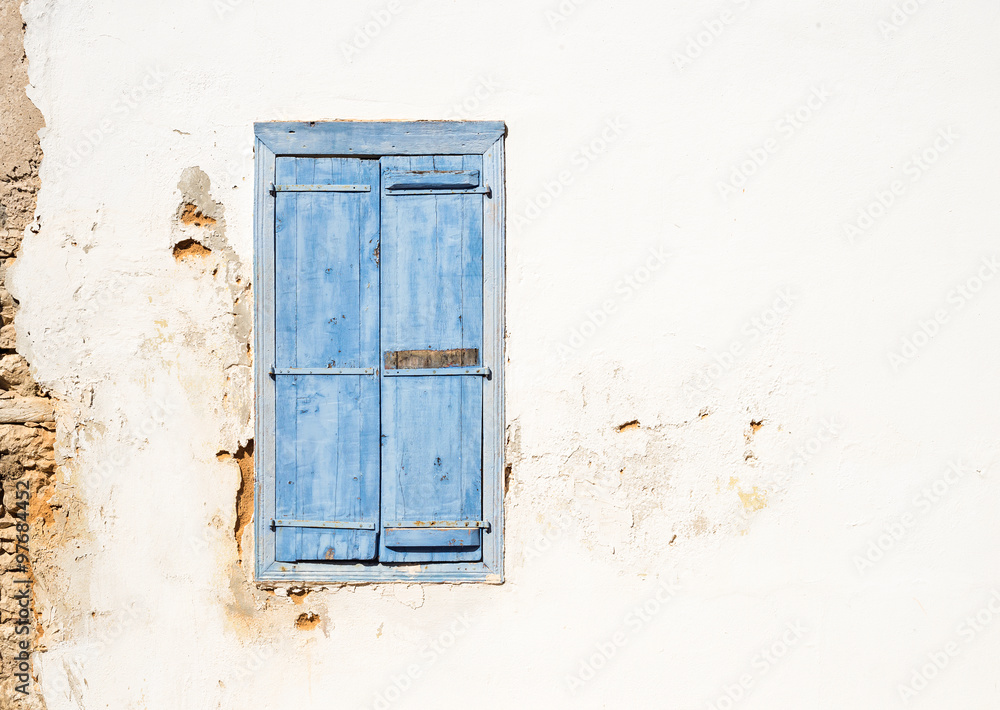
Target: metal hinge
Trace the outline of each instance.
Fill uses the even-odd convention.
[[[383,524],[384,529],[456,529],[479,528],[484,529],[488,532],[492,529],[489,521],[418,521],[406,522],[394,521]]]
[[[272,366],[269,371],[272,378],[276,375],[372,375],[376,372],[375,368],[349,368],[345,367],[341,368],[336,367],[316,368],[276,368]]]
[[[492,373],[489,367],[444,367],[437,368],[386,369],[382,375],[389,377],[446,376],[482,376],[488,380],[492,380]],[[267,372],[273,380],[278,375],[289,375],[293,376],[310,375],[378,375],[378,368],[340,368],[336,367],[314,368],[277,368],[272,365]]]
[[[375,523],[335,521],[309,521],[305,520],[271,519],[271,529],[274,530],[279,527],[331,529],[375,530]]]
[[[279,184],[269,183],[269,194],[274,195],[278,192],[345,192],[354,193],[371,191],[371,186],[364,184]]]
[[[489,185],[485,185],[472,189],[451,188],[445,189],[385,189],[384,194],[388,196],[419,195],[444,195],[481,194],[491,199],[492,195]]]
[[[491,379],[492,373],[488,367],[445,367],[441,368],[423,368],[401,369],[393,369],[385,370],[383,375],[387,377],[439,376],[452,375],[465,375],[482,376]]]

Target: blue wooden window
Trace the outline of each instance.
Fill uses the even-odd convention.
[[[503,124],[498,122],[286,122],[256,124],[255,286],[256,308],[256,575],[267,581],[502,581],[503,291]]]

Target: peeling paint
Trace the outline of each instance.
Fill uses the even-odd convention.
[[[639,428],[640,424],[638,420],[631,420],[617,426],[616,429],[619,432],[635,429]]]
[[[188,258],[203,258],[209,255],[212,251],[200,243],[192,239],[183,239],[172,247],[173,254],[176,259],[181,260]]]
[[[744,509],[750,512],[757,511],[767,507],[767,492],[754,485],[749,492],[737,491]]]
[[[296,619],[295,624],[296,628],[300,630],[307,631],[313,630],[320,624],[321,620],[320,616],[311,612],[301,613]]]
[[[239,448],[234,456],[239,466],[241,476],[239,488],[236,495],[236,520],[234,532],[240,560],[242,561],[243,551],[242,542],[243,534],[252,519],[254,510],[254,460],[253,456],[254,444],[252,438],[246,445]]]

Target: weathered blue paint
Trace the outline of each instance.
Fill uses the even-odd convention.
[[[418,197],[384,197],[382,203],[382,278],[381,351],[482,348],[482,197],[478,195],[429,195]],[[382,517],[386,520],[480,520],[482,513],[482,378],[427,375],[420,377],[382,377]],[[383,562],[470,561],[481,559],[479,530],[471,531],[461,550],[453,545],[445,531],[419,530],[402,533],[383,532],[378,559]],[[481,156],[383,157],[382,174],[397,175],[407,172],[456,171],[481,164]]]
[[[275,322],[274,317],[274,216],[275,200],[267,188],[274,181],[276,156],[264,143],[257,139],[255,143],[254,158],[254,277],[253,281],[255,324],[254,328],[255,432],[255,498],[254,503],[255,561],[255,576],[261,580],[269,578],[269,570],[275,566],[275,531],[267,522],[274,516],[275,486],[274,469],[275,380],[269,376],[267,370],[274,361]]]
[[[276,155],[385,156],[389,155],[482,154],[505,135],[506,127],[502,122],[472,121],[362,122],[339,121],[315,122],[279,122],[255,124],[255,135]]]
[[[256,578],[277,581],[502,581],[503,301],[503,124],[491,122],[257,124],[255,254],[257,422]],[[482,367],[456,377],[453,373],[385,377],[379,358],[386,350],[479,348]],[[398,172],[455,175],[391,193],[385,190],[377,159]],[[446,480],[399,473],[439,459],[450,468]],[[283,276],[288,245],[295,246],[294,290]],[[399,213],[379,243],[380,207]],[[379,476],[379,413],[387,448],[393,450]],[[348,231],[357,236],[353,267],[343,259]],[[380,476],[386,496],[393,491],[392,513],[378,510]],[[383,268],[388,258],[413,267],[413,272],[379,269],[380,249]],[[358,304],[356,319],[332,305],[352,299]],[[380,300],[380,281],[393,272],[393,291]],[[379,317],[390,318],[395,341],[389,342]],[[371,193],[332,191],[346,186],[368,186]],[[360,480],[349,474],[348,462],[357,457]],[[380,539],[377,559],[370,556],[373,532]],[[374,532],[346,528],[352,522],[377,527]],[[390,230],[410,238],[389,245]],[[333,160],[320,155],[366,157]],[[295,303],[294,327],[286,318]],[[270,527],[274,519],[294,525]],[[364,456],[369,441],[377,453]],[[336,279],[325,281],[327,267]]]
[[[363,368],[377,362],[377,270],[370,253],[378,231],[378,195],[373,192],[291,192],[276,194],[275,241],[276,267],[276,343],[275,372],[287,368]],[[276,386],[276,517],[299,520],[376,522],[378,517],[378,393],[373,378],[355,374],[321,374],[280,376]],[[317,560],[369,560],[376,555],[376,532],[363,530],[281,527],[276,532],[276,559],[280,561]],[[277,179],[283,184],[324,184],[353,182],[378,183],[376,160],[295,158],[281,157],[276,160]]]
[[[386,549],[406,557],[415,557],[425,554],[442,554],[451,553],[450,560],[459,553],[467,553],[475,559],[481,558],[481,536],[478,529],[468,528],[457,528],[453,529],[439,528],[426,529],[416,528],[400,528],[384,527],[383,532],[383,539]]]
[[[465,189],[478,187],[480,183],[480,174],[478,170],[465,171],[457,170],[453,171],[435,170],[401,171],[384,170],[383,174],[382,183],[384,190],[412,190],[423,189],[427,190],[448,189]]]

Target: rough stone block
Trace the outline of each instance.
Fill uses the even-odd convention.
[[[0,350],[14,350],[16,347],[16,337],[15,326],[11,323],[0,327]]]
[[[39,394],[39,390],[31,375],[29,365],[22,355],[14,353],[0,357],[0,389],[12,391],[23,396],[31,396]]]
[[[40,397],[21,397],[17,398],[0,400],[0,424],[35,423],[41,422],[54,421],[54,412],[51,400]]]

